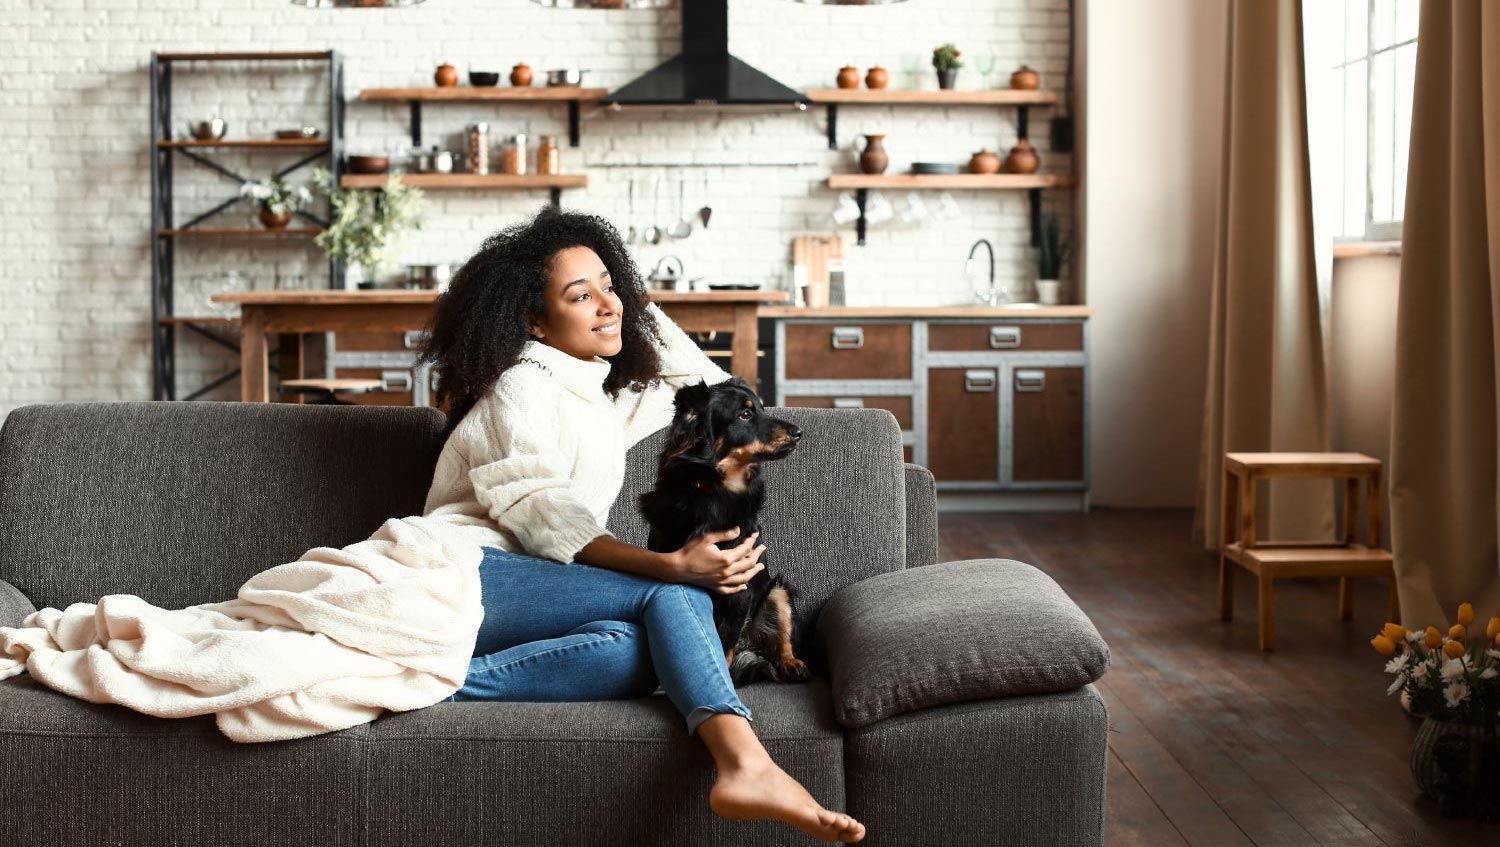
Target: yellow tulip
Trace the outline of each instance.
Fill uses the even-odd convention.
[[[1492,617],[1489,622],[1486,631],[1486,636],[1492,639],[1500,635],[1500,617]]]
[[[1439,649],[1442,645],[1442,634],[1433,626],[1429,626],[1426,631],[1424,641],[1425,646],[1429,649]]]
[[[1395,643],[1384,635],[1376,635],[1371,639],[1371,643],[1375,650],[1382,655],[1386,656],[1390,656],[1394,654],[1396,649]]]
[[[1449,631],[1448,636],[1450,639],[1457,640],[1462,640],[1465,636],[1466,632],[1464,624],[1459,623],[1452,626]]]
[[[1393,642],[1398,644],[1404,642],[1407,634],[1407,630],[1399,624],[1388,622],[1383,628],[1380,634]]]
[[[1497,634],[1494,639],[1494,642],[1497,648],[1500,648],[1500,634]]]
[[[1443,647],[1443,652],[1449,659],[1457,659],[1461,657],[1465,654],[1465,650],[1462,644],[1456,641],[1449,641]]]
[[[1474,618],[1474,613],[1472,605],[1466,602],[1459,606],[1457,618],[1459,623],[1465,626],[1470,625]]]

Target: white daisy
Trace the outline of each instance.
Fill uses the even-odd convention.
[[[1408,631],[1406,635],[1406,640],[1413,643],[1422,641],[1425,636],[1425,631]]]
[[[1500,660],[1500,650],[1492,648],[1486,651],[1486,655],[1497,660]]]
[[[1402,670],[1406,662],[1406,655],[1393,656],[1387,663],[1385,667],[1385,672],[1390,673],[1396,673]]]
[[[1429,665],[1425,662],[1417,665],[1412,672],[1413,678],[1420,684],[1425,682],[1427,678],[1429,670]]]
[[[1466,668],[1466,662],[1461,658],[1459,659],[1448,659],[1443,663],[1441,671],[1441,676],[1444,681],[1449,681],[1459,678],[1463,676]]]
[[[1444,690],[1446,704],[1450,707],[1455,707],[1468,698],[1470,692],[1468,686],[1462,682],[1449,684]]]
[[[1393,694],[1404,686],[1407,680],[1407,675],[1404,673],[1399,673],[1386,692],[1388,695]]]
[[[1479,679],[1492,679],[1500,675],[1500,670],[1498,670],[1494,667],[1486,667],[1479,675]]]

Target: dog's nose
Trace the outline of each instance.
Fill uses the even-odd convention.
[[[786,434],[793,440],[799,440],[802,434],[800,428],[793,424],[786,424]]]

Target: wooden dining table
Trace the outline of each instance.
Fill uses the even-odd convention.
[[[270,402],[270,360],[268,336],[281,336],[278,352],[278,375],[284,379],[304,377],[301,336],[316,333],[400,333],[428,329],[434,305],[441,294],[433,290],[325,290],[234,291],[212,295],[214,302],[238,304],[241,311],[241,398],[247,402]],[[731,332],[731,372],[754,385],[757,371],[758,313],[762,304],[787,303],[789,292],[765,290],[726,290],[701,292],[652,291],[647,295],[682,329],[689,332]]]

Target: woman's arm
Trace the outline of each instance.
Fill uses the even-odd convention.
[[[650,302],[645,309],[655,318],[664,344],[656,347],[661,363],[662,380],[674,388],[679,388],[688,382],[702,382],[711,385],[728,380],[732,375],[724,370],[709,357],[655,302]]]
[[[720,549],[717,542],[735,538],[739,533],[739,527],[715,533],[709,533],[689,541],[682,549],[668,553],[658,553],[640,548],[607,535],[596,538],[578,552],[575,560],[588,564],[631,573],[663,581],[693,584],[715,593],[728,594],[746,590],[750,579],[765,567],[758,562],[766,546],[753,547],[759,533],[754,533],[734,548]]]
[[[607,534],[594,539],[577,552],[575,560],[587,564],[635,574],[667,582],[680,582],[674,553],[659,553],[632,545]]]

